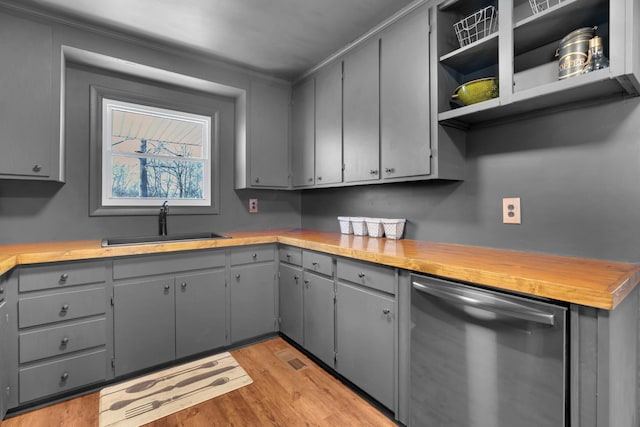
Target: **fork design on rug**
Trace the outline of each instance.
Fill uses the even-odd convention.
[[[103,389],[100,394],[100,427],[124,426],[129,427],[142,425],[252,383],[252,379],[229,352],[219,354],[138,378]]]

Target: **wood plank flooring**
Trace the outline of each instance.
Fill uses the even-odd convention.
[[[182,426],[186,427],[213,426],[367,426],[377,427],[395,426],[395,423],[281,338],[275,338],[230,352],[253,379],[253,384],[163,418],[147,425],[157,427]],[[98,426],[99,393],[98,392],[6,419],[1,423],[2,427],[85,427]],[[290,350],[296,358],[308,367],[297,370],[275,354],[286,349]]]

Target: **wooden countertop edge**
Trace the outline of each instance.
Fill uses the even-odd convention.
[[[0,246],[0,275],[17,266],[53,262],[92,259],[251,245],[256,244],[279,243],[385,265],[425,274],[435,275],[449,280],[475,283],[481,285],[603,309],[612,310],[640,283],[640,265],[620,263],[460,245],[403,240],[397,241],[382,239],[346,237],[338,234],[295,229],[291,230],[228,232],[232,239],[224,239],[154,244],[101,247],[99,241],[93,240],[21,244]],[[585,286],[580,286],[580,281],[561,280],[568,276],[562,271],[550,280],[531,274],[531,265],[536,262],[553,261],[556,267],[568,265],[569,271],[589,265],[606,276],[606,280],[594,287],[594,281],[590,279]],[[390,249],[390,253],[380,250],[377,245]]]

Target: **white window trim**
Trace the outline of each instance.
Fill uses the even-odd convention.
[[[212,158],[211,117],[128,102],[106,98],[102,98],[102,163],[101,167],[102,171],[102,206],[117,207],[138,207],[157,206],[167,199],[150,197],[140,198],[127,198],[119,197],[115,199],[112,195],[112,149],[111,144],[106,142],[111,141],[112,129],[112,115],[114,110],[145,114],[151,113],[156,116],[196,123],[202,126],[202,138],[204,142],[202,152],[202,157],[196,159],[180,158],[181,161],[195,161],[203,163],[203,199],[168,199],[171,206],[182,206],[191,207],[212,206],[211,172],[212,166]],[[164,158],[171,159],[174,157],[168,156],[149,155],[150,158]]]

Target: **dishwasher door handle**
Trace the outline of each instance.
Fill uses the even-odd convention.
[[[497,296],[492,293],[460,287],[456,287],[452,282],[451,287],[445,288],[441,285],[434,285],[427,283],[421,283],[414,281],[413,288],[420,292],[452,302],[461,305],[469,306],[487,311],[496,313],[519,319],[538,323],[550,326],[554,326],[555,322],[555,315],[546,311],[531,307],[508,298],[504,298]]]

